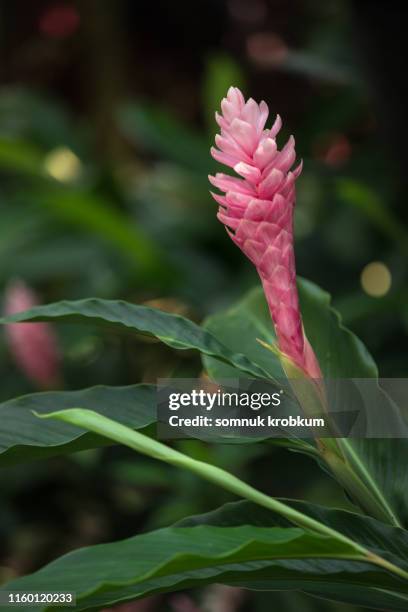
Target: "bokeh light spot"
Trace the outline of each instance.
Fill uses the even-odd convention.
[[[80,22],[80,17],[78,12],[75,7],[69,4],[61,3],[49,6],[41,16],[39,23],[39,28],[42,33],[52,38],[66,38],[70,36],[78,29]]]
[[[266,68],[274,68],[282,65],[289,55],[289,50],[284,40],[277,34],[269,32],[257,32],[250,35],[247,39],[246,43],[248,56],[255,63],[261,67]]]
[[[361,284],[363,289],[369,296],[376,297],[381,297],[387,294],[391,287],[392,281],[392,276],[387,266],[381,262],[371,262],[363,268],[361,275]]]
[[[54,178],[62,182],[72,182],[78,179],[81,173],[82,165],[80,159],[69,149],[65,147],[59,147],[54,149],[47,154],[44,160],[44,167],[47,173]]]

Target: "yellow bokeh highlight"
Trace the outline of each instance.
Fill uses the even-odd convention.
[[[361,275],[361,285],[366,294],[373,297],[381,297],[387,294],[391,288],[392,280],[391,274],[387,266],[381,262],[371,262],[363,268]]]
[[[81,174],[82,166],[80,159],[67,147],[58,147],[49,152],[44,159],[44,167],[47,173],[54,178],[59,181],[68,183],[77,180]]]

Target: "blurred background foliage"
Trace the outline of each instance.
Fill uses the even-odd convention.
[[[213,114],[230,84],[241,86],[246,96],[267,100],[272,116],[279,111],[285,122],[280,144],[293,132],[305,168],[297,184],[296,243],[298,273],[328,290],[345,323],[360,336],[375,357],[382,376],[407,377],[406,347],[408,326],[407,297],[408,214],[406,208],[405,93],[402,88],[405,40],[402,29],[408,10],[392,0],[388,7],[366,1],[318,0],[217,0],[191,2],[82,0],[1,3],[0,176],[0,288],[18,277],[36,289],[44,302],[95,296],[150,304],[201,321],[206,315],[227,306],[258,282],[254,270],[228,238],[215,217],[215,206],[208,193],[207,174],[215,169],[208,150],[216,129]],[[118,449],[105,449],[3,471],[0,486],[0,579],[32,570],[55,556],[80,545],[118,538],[176,521],[186,514],[205,511],[228,499],[223,494],[189,476]],[[198,376],[202,369],[197,355],[173,351],[154,342],[126,338],[82,326],[57,327],[64,358],[65,388],[80,388],[96,384],[130,384],[141,381],[153,382],[160,376]],[[213,447],[192,441],[183,443],[192,454],[223,465],[274,494],[346,506],[340,492],[312,464],[272,447]],[[335,610],[352,608],[315,602],[288,595],[248,595],[238,609],[266,610],[272,601],[288,609]],[[2,335],[0,345],[1,399],[36,390],[15,366]],[[170,609],[171,600],[164,598],[156,609]]]

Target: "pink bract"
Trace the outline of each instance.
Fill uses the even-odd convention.
[[[20,368],[38,387],[46,389],[54,387],[60,378],[60,358],[57,341],[52,328],[50,324],[38,322],[40,323],[11,323],[6,326],[5,331],[10,350],[16,363]],[[32,308],[39,303],[34,292],[21,281],[15,281],[6,288],[4,308],[5,315],[11,315]]]
[[[232,176],[220,173],[209,177],[210,182],[225,195],[211,193],[219,205],[218,218],[225,226],[231,238],[254,264],[259,274],[274,324],[280,351],[308,376],[314,378],[322,378],[318,362],[304,332],[299,306],[294,251],[293,216],[295,201],[295,182],[302,169],[301,163],[292,170],[296,157],[294,139],[292,135],[280,151],[277,147],[276,137],[281,128],[281,118],[277,116],[271,128],[264,128],[269,114],[268,105],[263,101],[258,104],[251,98],[246,101],[239,88],[231,87],[221,103],[222,114],[215,113],[220,132],[215,138],[216,147],[211,148],[211,155],[221,163],[232,168],[238,176]]]

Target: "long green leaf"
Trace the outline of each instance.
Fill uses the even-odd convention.
[[[154,437],[157,420],[157,391],[155,385],[140,384],[120,387],[97,386],[77,391],[52,391],[29,394],[0,403],[0,468],[34,459],[40,459],[97,447],[112,443],[108,438],[85,432],[81,429],[60,421],[40,421],[33,413],[45,414],[53,411],[66,409],[77,404],[113,419],[136,430],[148,433]],[[235,442],[239,439],[227,437],[218,440],[227,443]],[[246,443],[255,443],[256,439],[249,437]],[[303,441],[299,440],[300,449],[303,449]]]
[[[323,506],[299,500],[281,499],[283,503],[287,504],[310,517],[345,535],[354,541],[389,558],[402,567],[408,568],[408,531],[385,524],[373,518],[345,510]],[[288,519],[278,513],[247,501],[227,503],[213,511],[180,520],[176,525],[180,527],[190,527],[199,525],[226,526],[251,525],[261,527],[286,527],[291,525]]]
[[[408,531],[386,525],[374,519],[347,511],[325,507],[301,501],[284,499],[285,503],[339,531],[363,545],[403,567],[408,567]],[[201,525],[223,526],[228,527],[242,525],[249,525],[266,527],[285,526],[290,525],[284,517],[247,501],[240,501],[226,504],[214,511],[180,520],[175,526],[190,527]],[[312,595],[344,602],[367,606],[371,608],[404,610],[408,603],[408,596],[399,593],[380,590],[374,585],[370,588],[349,584],[345,590],[321,581],[319,583],[304,585],[305,592]],[[246,587],[268,590],[277,586],[275,581],[259,581],[255,583],[247,583]],[[300,586],[288,583],[285,588],[298,588]]]
[[[48,392],[29,394],[0,404],[0,466],[6,466],[24,461],[92,448],[111,443],[109,439],[86,432],[82,429],[63,422],[53,421],[42,421],[33,415],[33,411],[42,414],[57,410],[63,410],[77,403],[105,415],[114,417],[117,421],[135,429],[144,431],[156,422],[156,388],[152,385],[141,384],[132,386],[118,387],[99,386],[77,391]]]
[[[123,301],[105,300],[91,298],[77,301],[62,301],[57,303],[36,307],[28,311],[0,319],[0,323],[4,324],[12,322],[35,321],[46,321],[59,320],[69,322],[84,322],[90,320],[97,324],[128,330],[156,337],[166,344],[177,349],[195,349],[230,364],[251,376],[266,378],[267,374],[258,366],[250,362],[244,355],[231,351],[219,341],[208,331],[182,316],[168,313],[155,308],[132,304]]]
[[[390,577],[353,558],[353,551],[329,538],[310,534],[296,528],[264,528],[245,526],[227,528],[206,526],[187,528],[168,528],[115,543],[98,545],[73,552],[66,555],[32,575],[7,583],[7,590],[31,591],[72,591],[77,593],[77,610],[99,610],[103,607],[125,599],[154,593],[225,580],[254,579],[275,575],[277,579],[298,579],[312,580],[322,573],[322,581],[331,583],[334,578],[344,584],[348,579],[352,583],[370,585],[374,580],[388,588],[395,586],[395,581]],[[337,557],[341,560],[336,562],[329,561]]]
[[[220,468],[192,458],[174,449],[135,431],[109,418],[88,409],[75,408],[39,415],[41,419],[56,419],[80,427],[124,445],[146,455],[178,467],[188,470],[213,483],[237,495],[251,500],[260,505],[281,513],[293,523],[319,533],[344,540],[349,545],[353,546],[353,541],[345,540],[341,535],[327,528],[320,523],[306,517],[298,512],[251,487],[231,474]],[[367,553],[356,544],[355,548],[357,553],[363,556]]]
[[[301,529],[279,526],[282,518],[253,504],[241,502],[236,504],[228,504],[216,512],[188,519],[177,525],[115,543],[97,545],[69,553],[30,576],[20,578],[7,584],[6,589],[23,591],[60,590],[63,582],[65,592],[71,590],[77,593],[77,610],[97,610],[115,603],[139,598],[152,594],[219,582],[244,586],[251,588],[312,590],[313,594],[324,596],[340,601],[354,601],[349,589],[356,591],[355,600],[364,589],[366,599],[373,608],[383,601],[379,589],[388,592],[387,604],[390,610],[404,610],[403,606],[407,600],[408,584],[373,566],[356,559],[354,549],[329,537],[306,532]],[[372,521],[378,531],[375,538],[380,545],[372,551],[382,553],[382,542],[395,534],[395,530]],[[364,523],[364,518],[342,512],[342,522],[352,519],[356,524],[352,532]],[[339,525],[338,511],[334,511],[336,518],[331,519],[332,524]],[[313,515],[314,506],[307,509]],[[407,546],[406,534],[402,543]]]
[[[306,333],[318,357],[323,374],[327,378],[374,378],[378,376],[378,370],[374,360],[362,342],[352,332],[342,325],[341,318],[338,312],[331,307],[331,298],[329,294],[313,283],[304,279],[299,279],[298,283],[300,304]]]

